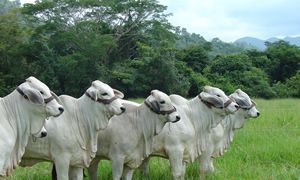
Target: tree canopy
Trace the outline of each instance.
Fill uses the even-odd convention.
[[[267,50],[259,51],[248,46],[223,42],[217,38],[207,42],[200,34],[190,33],[184,28],[175,27],[167,21],[167,17],[171,15],[165,12],[167,7],[160,4],[155,0],[77,0],[39,0],[34,4],[25,4],[22,8],[19,1],[3,0],[0,4],[0,93],[3,97],[28,76],[33,75],[45,82],[52,89],[59,94],[68,94],[76,97],[80,96],[93,80],[99,79],[122,91],[129,97],[140,97],[145,96],[153,89],[159,89],[167,93],[175,93],[187,96],[194,96],[201,92],[203,86],[207,84],[219,87],[230,93],[240,87],[252,96],[267,98],[280,97],[300,97],[299,84],[300,48],[282,41],[267,44]]]

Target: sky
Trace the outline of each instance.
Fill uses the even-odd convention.
[[[226,42],[232,42],[239,38],[248,36],[259,38],[265,40],[272,37],[278,37],[280,38],[288,36],[300,36],[300,0],[158,0],[162,4],[168,6],[167,13],[174,14],[168,19],[174,26],[178,26],[186,28],[188,32],[200,34],[202,36],[207,40],[217,37]],[[29,2],[34,2],[34,0],[21,0],[22,3]]]

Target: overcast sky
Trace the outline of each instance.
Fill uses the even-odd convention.
[[[215,37],[219,37],[220,39],[228,42],[232,42],[237,39],[242,37],[249,36],[260,38],[265,40],[271,37],[300,36],[300,0],[158,0],[162,4],[168,6],[167,12],[174,14],[168,19],[173,25],[187,28],[188,32],[193,32],[199,34],[208,40],[210,40]],[[34,2],[34,0],[21,0],[22,3],[27,2]]]

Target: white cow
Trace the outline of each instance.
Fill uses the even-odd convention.
[[[249,97],[246,93],[239,89],[234,92],[234,93],[229,96],[234,99],[240,107],[238,111],[225,117],[215,128],[213,128],[210,134],[210,142],[208,147],[208,151],[206,151],[201,155],[200,162],[200,173],[202,174],[206,172],[213,172],[214,168],[213,163],[211,157],[217,157],[224,154],[225,151],[229,146],[233,139],[234,134],[234,130],[242,128],[245,122],[249,118],[257,118],[260,114],[256,108],[256,104]]]
[[[0,172],[0,176],[8,176],[19,163],[23,154],[30,135],[35,134],[41,129],[44,124],[46,118],[50,116],[59,116],[64,110],[63,106],[58,103],[56,94],[52,93],[46,85],[34,77],[28,77],[25,82],[20,85],[10,94],[0,99]]]
[[[159,135],[155,137],[153,145],[153,154],[150,156],[156,156],[168,158],[171,166],[173,179],[184,179],[185,169],[185,165],[199,158],[203,152],[207,151],[211,129],[215,127],[229,114],[236,112],[239,106],[234,102],[221,90],[215,87],[205,86],[202,92],[196,97],[188,100],[178,95],[170,95],[171,99],[181,116],[181,121],[174,124],[167,124]],[[146,175],[148,172],[148,160],[145,160],[142,167]],[[133,173],[128,171],[129,176]]]
[[[92,82],[92,84],[80,98],[76,99],[70,96],[64,95],[59,97],[66,110],[63,115],[50,121],[47,121],[45,125],[48,133],[47,137],[41,139],[37,139],[36,142],[30,141],[26,149],[21,165],[31,165],[41,161],[53,161],[56,166],[57,175],[59,180],[65,180],[77,178],[82,179],[82,167],[88,167],[97,150],[97,140],[98,132],[106,128],[110,117],[116,114],[120,114],[125,111],[125,107],[121,103],[119,98],[123,98],[124,94],[119,91],[112,89],[109,85],[97,80]]]
[[[157,90],[153,90],[148,98],[144,102],[144,103],[134,108],[135,104],[134,103],[130,104],[131,108],[122,115],[113,117],[110,121],[107,129],[99,133],[98,140],[98,146],[97,155],[91,164],[92,168],[88,170],[92,173],[90,178],[97,179],[97,172],[96,168],[100,159],[110,159],[112,164],[113,178],[114,180],[118,180],[121,178],[123,170],[125,174],[131,170],[131,169],[139,167],[143,160],[151,154],[152,150],[152,143],[153,137],[159,133],[167,122],[176,122],[180,120],[180,117],[170,100],[169,96],[162,92]]]

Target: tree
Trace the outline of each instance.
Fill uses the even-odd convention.
[[[255,67],[254,68],[250,58],[245,54],[235,54],[229,55],[217,56],[211,63],[204,71],[206,76],[214,84],[219,87],[221,87],[228,93],[232,93],[235,89],[240,88],[246,91],[250,96],[254,96],[268,98],[274,97],[274,93],[270,87],[268,83],[268,77],[265,72],[258,68]]]
[[[23,48],[26,43],[26,39],[28,38],[27,29],[20,24],[20,18],[17,10],[11,10],[4,14],[0,14],[0,83],[1,81],[0,88],[0,94],[1,96],[6,94],[15,88],[16,84],[19,84],[28,74],[28,62],[24,58],[22,54]]]
[[[271,78],[273,82],[279,81],[284,82],[289,78],[295,75],[298,69],[299,71],[300,67],[300,49],[299,47],[294,45],[290,45],[289,43],[282,40],[272,43],[266,43],[267,47],[266,52],[265,52],[267,56],[271,61],[270,69],[268,73]]]
[[[208,65],[209,60],[208,55],[208,51],[203,46],[197,45],[191,45],[177,52],[177,59],[182,61],[186,62],[186,65],[193,69],[196,72],[201,73],[204,68]]]

